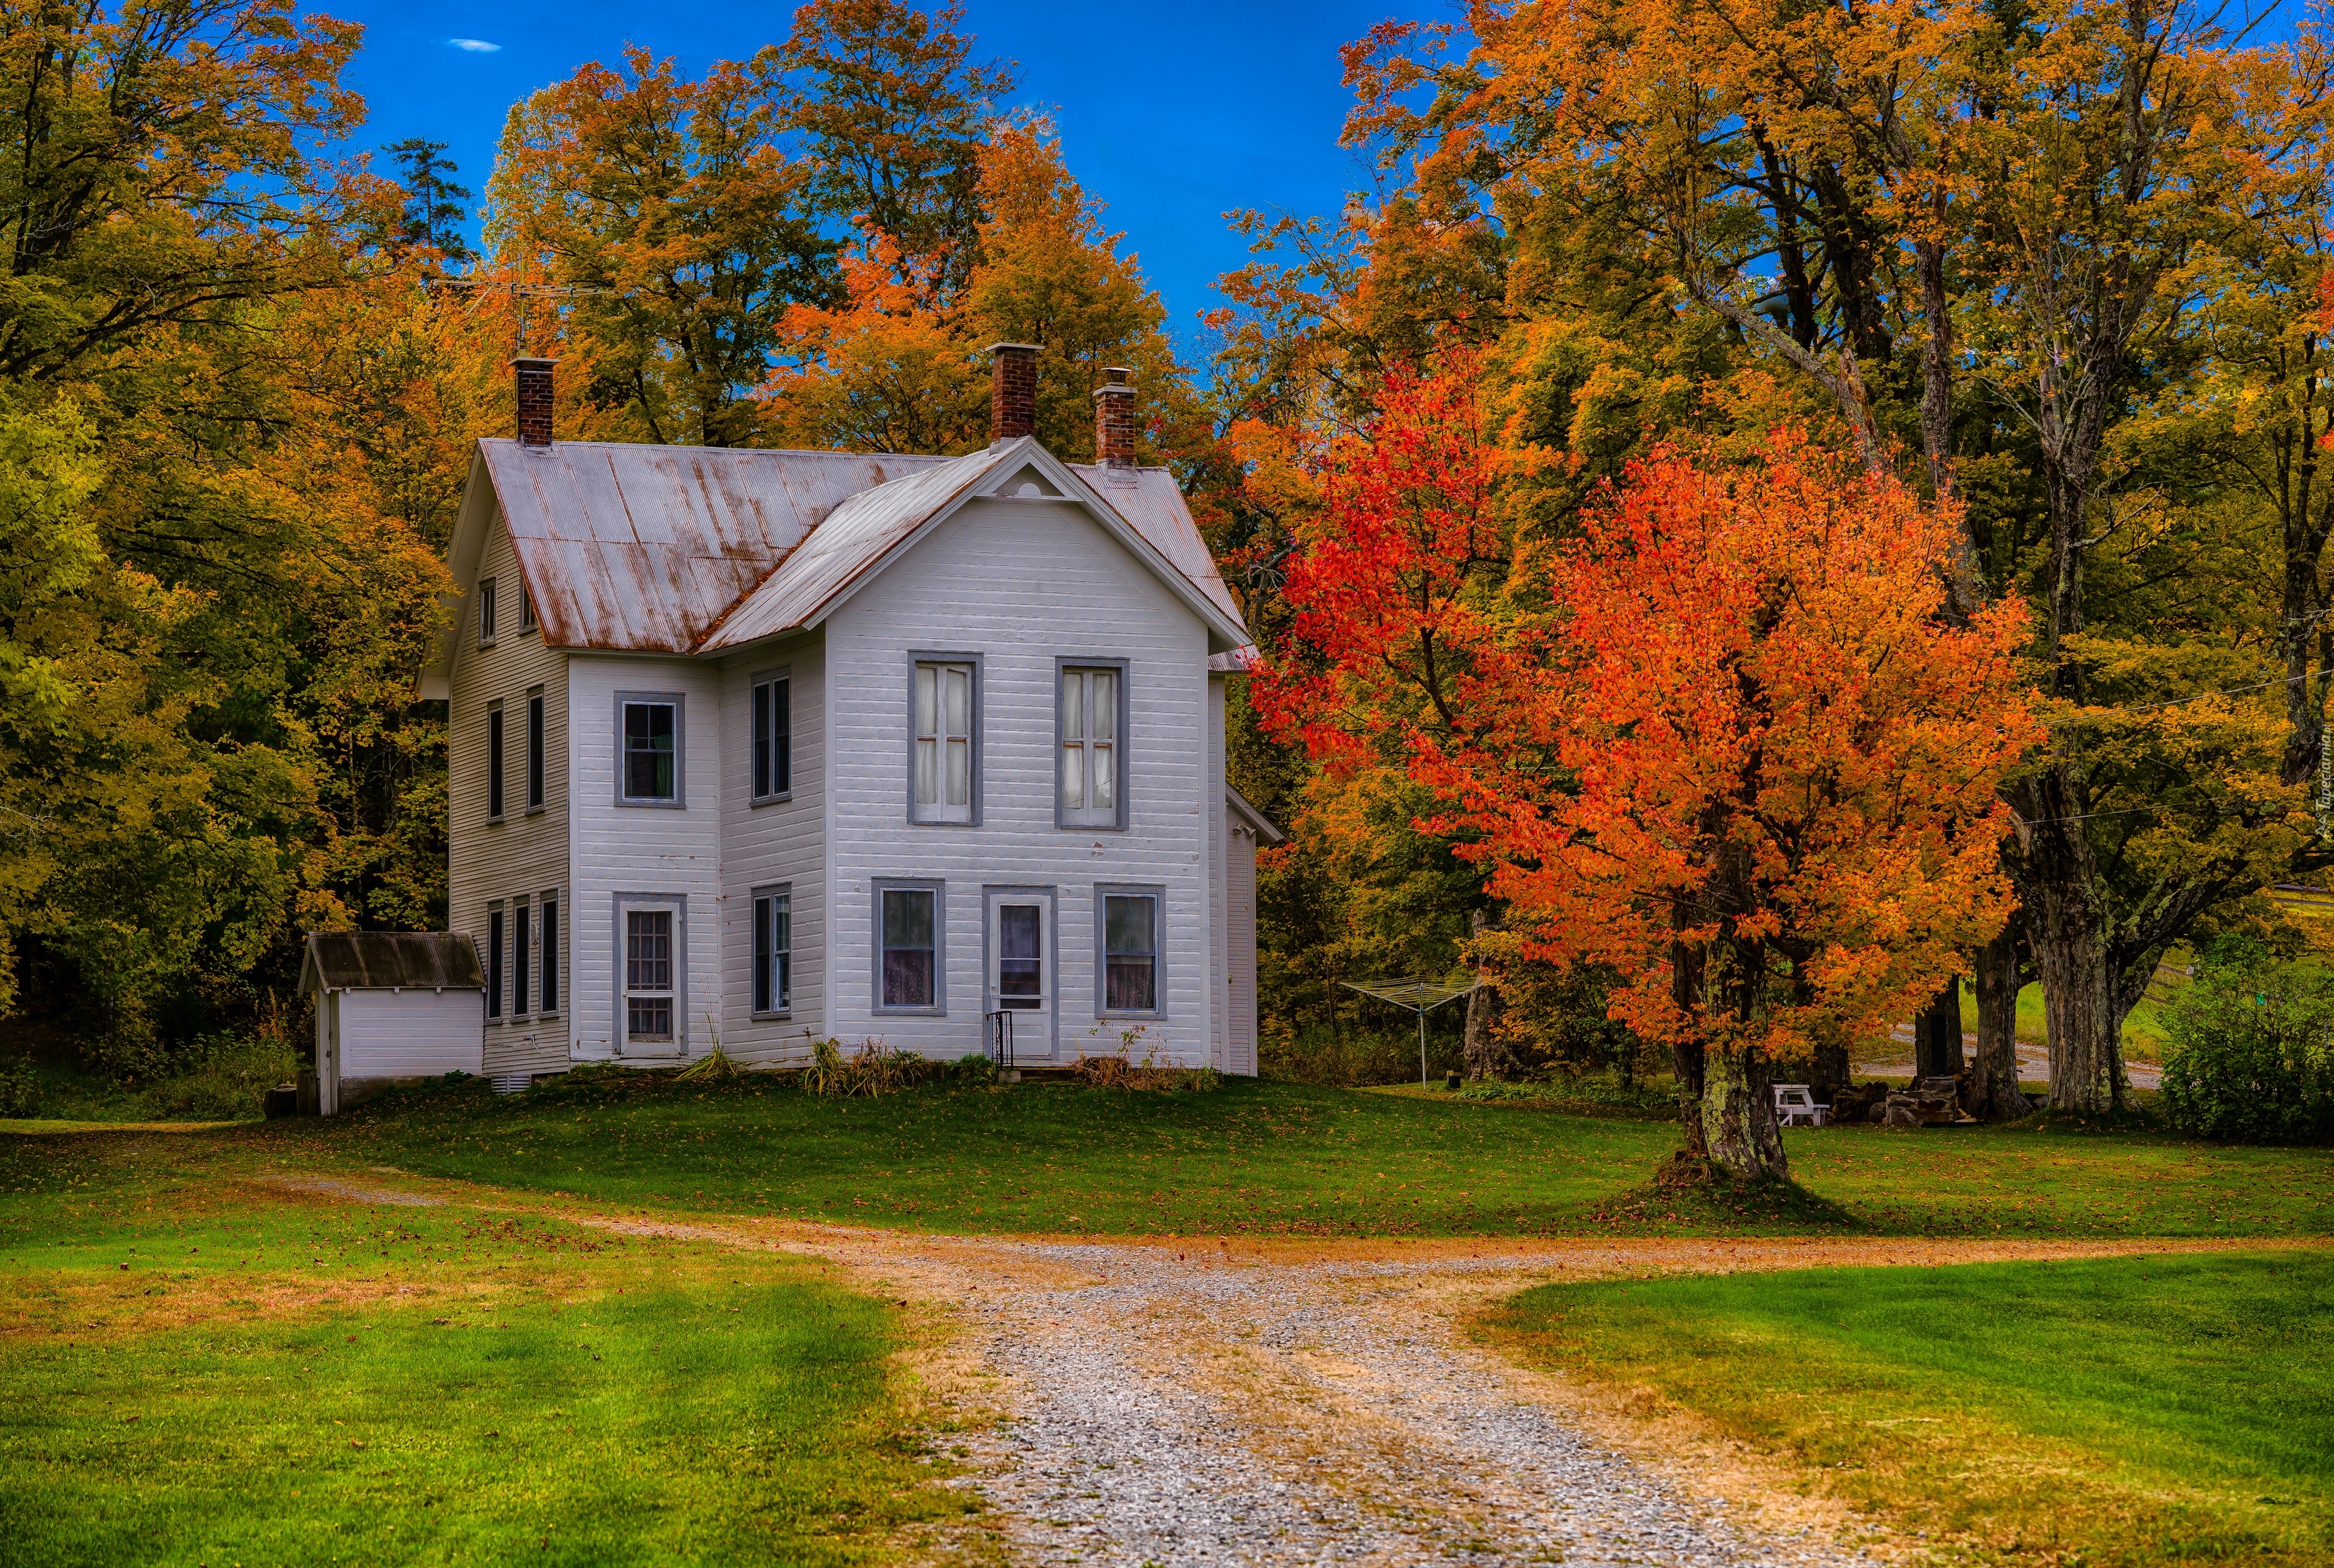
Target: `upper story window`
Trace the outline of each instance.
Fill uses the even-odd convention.
[[[751,688],[750,788],[752,800],[765,800],[785,795],[791,791],[791,738],[790,678],[776,674],[756,682]]]
[[[1064,826],[1114,827],[1120,825],[1123,671],[1117,668],[1063,668],[1057,717],[1060,740],[1059,821]]]
[[[914,821],[931,822],[970,822],[973,819],[972,804],[977,788],[975,734],[977,706],[976,667],[970,662],[919,661],[914,665],[912,703],[914,732],[912,760]]]
[[[537,688],[527,694],[526,714],[526,809],[530,812],[542,810],[545,804],[545,697],[542,688]]]
[[[497,585],[496,578],[487,577],[480,580],[477,586],[477,640],[480,647],[493,646],[496,639]]]
[[[678,693],[618,693],[618,797],[620,804],[670,806],[683,805],[681,765],[683,729],[683,700]]]
[[[537,631],[538,624],[531,595],[522,583],[520,615],[520,632],[530,633]]]
[[[497,700],[490,703],[487,715],[487,814],[489,821],[498,821],[503,817],[505,805],[505,759],[504,755],[505,719],[503,704]]]

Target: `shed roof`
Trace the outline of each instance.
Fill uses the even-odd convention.
[[[961,457],[674,447],[569,441],[541,448],[498,438],[481,440],[450,556],[458,587],[467,592],[478,575],[491,524],[500,511],[545,642],[557,647],[680,653],[713,652],[805,623],[849,592],[910,535],[1013,456],[1040,455],[1089,503],[1112,515],[1203,600],[1220,630],[1243,624],[1171,472],[1060,464],[1028,439]],[[442,696],[463,630],[459,615],[448,627],[423,695]]]
[[[466,935],[440,932],[423,933],[346,931],[309,933],[297,990],[302,994],[327,989],[445,988],[449,989],[484,989],[485,979],[475,943]]]

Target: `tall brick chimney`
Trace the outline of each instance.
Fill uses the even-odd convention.
[[[1002,342],[992,345],[992,444],[1035,434],[1037,346]]]
[[[520,357],[511,361],[516,372],[517,438],[525,447],[548,449],[553,444],[554,370],[557,361],[550,359]]]
[[[1113,468],[1135,467],[1136,433],[1135,390],[1127,381],[1132,370],[1124,367],[1106,367],[1107,382],[1093,393],[1095,411],[1095,462]]]

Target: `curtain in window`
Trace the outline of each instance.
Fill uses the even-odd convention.
[[[884,890],[882,899],[882,980],[883,1006],[930,1006],[934,1005],[934,893],[929,890]]]
[[[1156,1009],[1156,899],[1148,895],[1110,895],[1105,897],[1105,1007],[1110,1010],[1152,1011]]]
[[[922,664],[915,671],[916,800],[920,806],[969,812],[971,668],[967,665]]]
[[[782,1011],[790,1005],[791,960],[790,894],[770,894],[754,899],[754,942],[753,1010],[758,1013]]]
[[[1115,737],[1117,672],[1105,669],[1073,669],[1065,671],[1062,697],[1062,805],[1080,820],[1105,823],[1114,822],[1116,789]]]

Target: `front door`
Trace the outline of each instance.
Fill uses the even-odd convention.
[[[991,890],[988,896],[988,964],[986,1012],[1004,1011],[1011,1014],[1014,1050],[1017,1060],[1052,1058],[1056,987],[1052,895],[1048,892]]]

